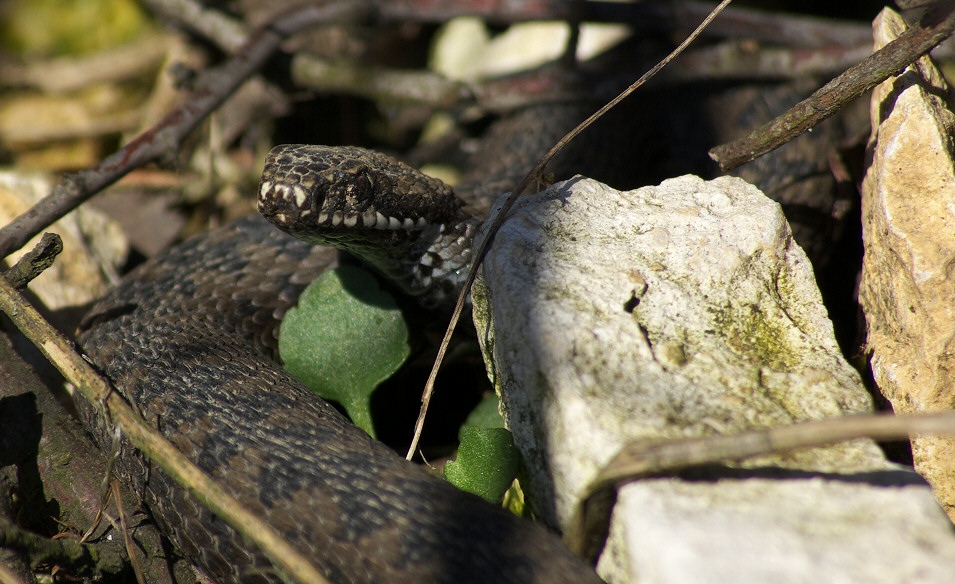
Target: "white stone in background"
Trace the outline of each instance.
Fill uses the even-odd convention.
[[[104,272],[117,272],[129,252],[129,244],[118,224],[93,208],[80,207],[45,230],[59,234],[63,240],[63,250],[51,267],[31,282],[30,289],[50,311],[78,307],[97,299],[109,289],[110,283]],[[56,183],[53,176],[37,172],[18,170],[0,170],[0,226],[6,225],[20,215],[29,211],[32,206],[50,193]],[[12,263],[19,259],[40,241],[40,236],[36,236],[8,259]]]
[[[457,17],[443,25],[432,48],[429,67],[450,79],[473,82],[534,69],[560,58],[564,52],[570,36],[570,25],[560,21],[519,23],[511,25],[502,33],[492,34],[485,21],[477,17]],[[607,23],[583,23],[580,28],[580,37],[577,43],[576,58],[582,61],[593,58],[632,34],[626,25]]]
[[[474,291],[475,319],[492,379],[501,392],[509,425],[524,456],[536,513],[552,525],[564,526],[582,489],[625,442],[635,439],[710,435],[869,411],[869,399],[855,371],[841,357],[804,252],[794,244],[779,206],[741,179],[726,177],[709,182],[687,175],[630,192],[618,192],[598,182],[578,177],[520,201],[497,235]],[[725,470],[716,481],[667,478],[638,481],[622,488],[599,573],[610,582],[706,582],[907,581],[949,581],[955,570],[955,538],[924,483],[913,472],[894,469],[872,442],[863,441],[747,462],[748,470]]]
[[[871,163],[867,170],[862,189],[864,258],[860,297],[868,325],[868,344],[875,381],[898,413],[920,412],[952,408],[955,403],[955,286],[951,267],[955,264],[955,177],[952,140],[955,118],[942,97],[949,93],[944,80],[929,58],[924,56],[900,76],[884,81],[873,92],[870,115],[875,131],[870,141]],[[915,466],[933,486],[936,496],[949,515],[955,521],[955,438],[939,436],[921,436],[912,441]],[[876,49],[896,38],[906,27],[899,15],[886,8],[876,20]]]

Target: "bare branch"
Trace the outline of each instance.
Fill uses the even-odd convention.
[[[950,36],[955,28],[955,7],[950,5],[927,14],[918,24],[854,67],[846,71],[785,113],[738,140],[715,147],[709,151],[710,157],[719,163],[721,170],[728,171],[754,159],[788,142],[839,111],[847,104],[886,79],[896,74]]]
[[[230,54],[239,51],[248,39],[248,30],[245,24],[216,9],[211,8],[205,4],[192,0],[144,0],[143,3],[156,13],[180,23],[192,30],[211,40],[220,48]]]
[[[45,233],[34,249],[21,257],[13,267],[5,271],[2,275],[15,289],[23,289],[34,279],[51,266],[55,258],[63,249],[62,240],[58,234],[52,233]]]
[[[427,0],[392,0],[379,5],[382,19],[401,22],[417,21],[442,23],[457,16],[470,15],[479,16],[486,21],[498,24],[508,24],[533,20],[558,20],[588,22],[614,22],[627,23],[637,32],[655,32],[694,29],[712,10],[714,5],[701,2],[659,2],[627,3],[594,1],[577,3],[560,0],[515,0],[497,3],[476,3],[471,0],[457,0],[438,3]],[[743,37],[775,44],[803,47],[825,47],[855,45],[871,42],[871,29],[866,25],[805,16],[784,15],[741,8],[732,8],[724,11],[721,19],[707,28],[706,35],[738,38]]]
[[[21,63],[6,59],[0,60],[0,81],[3,85],[36,87],[46,92],[63,92],[74,91],[97,83],[132,78],[144,72],[157,68],[168,52],[173,42],[173,36],[166,34],[151,34],[120,46],[92,54]]]
[[[777,454],[796,449],[825,446],[859,438],[880,440],[903,439],[915,434],[937,433],[955,434],[955,411],[943,413],[901,416],[874,414],[848,416],[726,435],[663,441],[638,441],[627,444],[599,473],[582,495],[565,534],[565,540],[574,551],[591,561],[595,560],[605,541],[617,488],[628,482],[651,476],[671,474],[689,467],[715,463],[737,461],[762,455]]]
[[[742,37],[771,42],[773,46],[740,55],[736,42],[689,57],[667,80],[745,76],[777,79],[844,70],[871,52],[871,32],[867,26],[849,22],[731,8],[705,32],[714,36]],[[325,59],[305,51],[294,54],[290,72],[296,85],[331,92],[341,92],[373,99],[402,100],[439,108],[478,106],[484,111],[508,111],[534,100],[567,98],[566,73],[557,74],[552,70],[526,72],[476,86],[447,79],[437,73],[380,67]],[[583,21],[629,22],[637,31],[658,32],[693,26],[705,17],[711,7],[702,3],[648,4],[585,2],[577,15],[566,1],[514,2],[489,7],[465,0],[444,3],[440,6],[420,0],[380,3],[376,16],[383,22],[442,22],[455,16],[476,15],[489,22],[508,24],[530,20],[551,20],[579,15]],[[247,38],[244,24],[192,0],[147,0],[147,6],[206,37],[225,51],[232,52]]]

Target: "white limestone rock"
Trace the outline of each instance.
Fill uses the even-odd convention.
[[[855,371],[841,357],[805,255],[794,243],[779,206],[741,179],[726,177],[712,181],[686,176],[625,193],[579,176],[519,202],[496,237],[473,292],[475,320],[492,380],[502,394],[505,416],[528,466],[528,483],[536,513],[553,526],[565,526],[579,493],[625,442],[636,439],[711,435],[868,411],[871,405]],[[608,543],[598,569],[609,582],[759,582],[852,581],[901,582],[917,574],[922,581],[947,581],[955,567],[955,540],[926,486],[913,472],[893,469],[873,443],[863,440],[833,447],[765,458],[707,474],[637,481],[621,489]]]

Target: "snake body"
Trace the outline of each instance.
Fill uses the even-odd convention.
[[[437,479],[368,436],[274,364],[277,324],[307,284],[336,260],[333,248],[313,246],[275,230],[260,216],[250,216],[189,241],[139,267],[91,311],[81,327],[80,342],[92,359],[155,427],[242,504],[263,517],[306,555],[334,582],[600,582],[593,570],[571,554],[556,536]],[[450,189],[391,159],[362,149],[277,148],[267,162],[260,190],[260,208],[291,232],[299,232],[305,219],[324,225],[324,234],[311,238],[359,253],[408,292],[434,304],[447,300],[469,259],[469,242],[477,222],[464,215]],[[118,472],[147,505],[168,537],[217,582],[276,582],[279,578],[266,558],[129,445],[122,444]],[[100,417],[89,420],[101,443],[108,446],[112,428]],[[384,257],[396,249],[414,265],[389,264]],[[355,239],[346,233],[360,223],[368,232]],[[368,237],[379,239],[367,253]]]

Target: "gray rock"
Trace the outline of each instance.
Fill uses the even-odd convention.
[[[605,462],[630,440],[712,435],[868,411],[872,406],[857,374],[841,357],[804,252],[795,244],[779,206],[743,180],[726,177],[709,182],[688,175],[627,193],[578,177],[520,201],[496,237],[473,292],[475,320],[492,380],[502,395],[505,417],[528,467],[528,486],[536,514],[557,528],[566,525],[579,495]],[[742,465],[632,483],[620,490],[609,541],[597,569],[610,582],[704,582],[907,581],[917,574],[921,581],[948,581],[955,566],[955,538],[926,485],[912,472],[893,468],[873,443],[863,440],[826,448],[761,458]]]

